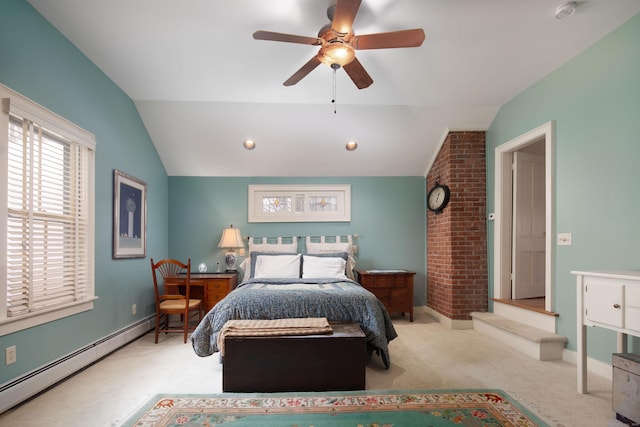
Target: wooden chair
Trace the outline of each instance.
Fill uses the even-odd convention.
[[[190,298],[190,258],[186,264],[174,259],[163,259],[156,263],[151,258],[151,264],[156,305],[155,328],[155,341],[157,345],[159,332],[183,332],[185,344],[189,330],[190,313],[198,312],[198,321],[202,320],[203,310],[202,300]],[[180,315],[182,326],[170,326],[170,315]],[[160,284],[157,275],[159,271],[161,278]],[[184,288],[184,294],[179,293]],[[182,271],[186,273],[181,275]]]

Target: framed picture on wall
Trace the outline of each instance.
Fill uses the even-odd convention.
[[[132,258],[146,258],[146,240],[147,184],[140,180],[118,170],[114,170],[114,187],[113,240],[113,259]]]

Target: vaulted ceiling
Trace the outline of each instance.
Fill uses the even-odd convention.
[[[169,175],[221,176],[424,176],[447,130],[486,130],[502,105],[640,12],[640,0],[578,0],[575,14],[559,21],[553,15],[563,0],[363,0],[353,26],[357,35],[417,28],[425,29],[426,39],[420,48],[357,50],[357,57],[374,81],[370,87],[358,90],[343,70],[334,71],[323,63],[294,86],[285,87],[282,83],[318,52],[318,46],[257,40],[251,38],[256,29],[314,37],[328,21],[329,0],[27,0],[91,60],[133,100]],[[241,144],[247,139],[254,139],[257,147],[249,152]],[[345,144],[352,139],[358,143],[356,151],[346,151]]]

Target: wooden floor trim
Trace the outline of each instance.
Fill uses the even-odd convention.
[[[506,299],[492,298],[492,300],[498,302],[514,306],[532,311],[551,316],[556,317],[560,316],[555,312],[546,311],[544,308],[545,304],[545,298],[536,298],[516,300],[510,299]]]

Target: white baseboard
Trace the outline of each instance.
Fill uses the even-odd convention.
[[[595,374],[599,376],[607,379],[611,381],[612,379],[612,365],[589,357],[587,357],[587,371]],[[577,352],[572,350],[564,349],[563,351],[562,360],[575,365],[577,364]]]
[[[0,414],[18,404],[73,374],[83,368],[99,360],[103,357],[143,335],[153,328],[153,316],[132,324],[88,345],[5,383],[0,386]]]
[[[425,312],[431,317],[435,319],[444,326],[449,329],[473,329],[473,325],[472,320],[457,320],[451,319],[447,317],[433,309],[429,307],[425,306]]]

